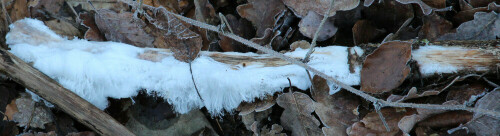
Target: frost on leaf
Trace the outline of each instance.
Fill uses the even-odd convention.
[[[312,39],[314,36],[323,18],[324,17],[315,12],[311,11],[309,11],[307,15],[299,22],[299,31],[305,36]],[[336,33],[338,29],[334,26],[334,22],[330,20],[327,20],[324,24],[322,28],[319,32],[318,34],[317,41],[322,41],[326,40],[331,37]]]
[[[307,95],[303,93],[298,92],[290,93],[285,93],[279,96],[277,100],[277,104],[285,109],[280,117],[280,121],[284,128],[288,130],[292,131],[292,136],[305,136],[303,135],[316,136],[323,135],[320,129],[319,130],[320,122],[310,113],[314,112],[313,100]]]
[[[456,33],[452,33],[446,34],[438,38],[438,40],[494,40],[498,37],[500,37],[500,14],[493,12],[485,13],[487,12],[477,12],[474,16],[474,20],[469,21],[462,24],[456,29]]]
[[[147,14],[146,19],[153,25],[148,25],[146,29],[147,32],[155,36],[155,40],[153,45],[158,48],[166,48],[171,49],[174,53],[174,57],[178,60],[186,62],[190,62],[196,58],[198,54],[202,47],[202,41],[201,36],[194,32],[189,29],[190,25],[185,24],[176,17],[170,13],[163,7],[159,7],[151,9],[151,14]]]
[[[106,39],[111,41],[120,42],[131,44],[138,47],[153,47],[153,43],[154,39],[151,35],[147,34],[142,28],[146,25],[142,20],[136,19],[133,17],[133,13],[125,12],[117,13],[111,10],[102,9],[97,11],[98,13],[95,17],[95,21],[100,31],[105,35]]]
[[[252,23],[256,28],[257,29],[256,36],[260,37],[264,36],[265,31],[267,28],[271,28],[274,26],[275,20],[275,16],[279,13],[286,9],[285,5],[283,4],[281,0],[248,0],[250,1],[246,4],[237,6],[237,10],[238,14],[243,18],[247,19],[252,22]]]
[[[410,72],[410,67],[406,64],[410,60],[411,54],[411,43],[395,41],[396,42],[392,42],[384,43],[377,48],[373,53],[367,56],[364,62],[361,72],[361,90],[365,92],[374,93],[381,93],[390,91],[395,88],[402,84]]]
[[[328,9],[332,0],[313,0],[315,1],[307,0],[283,0],[283,3],[291,9],[292,9],[297,16],[302,18],[302,17],[306,16],[309,12],[309,11],[313,11],[323,16]],[[334,4],[331,11],[329,12],[330,17],[335,15],[336,11],[340,11],[349,10],[356,8],[359,4],[360,0],[334,0]]]
[[[341,91],[336,93],[332,95],[329,94],[330,89],[325,79],[320,77],[316,75],[313,79],[313,88],[314,86],[313,92],[311,92],[313,98],[316,102],[314,104],[315,112],[319,117],[321,121],[326,127],[331,129],[326,129],[329,130],[333,129],[336,130],[344,130],[352,124],[358,121],[358,116],[353,113],[357,108],[360,102],[358,97],[346,91]],[[325,128],[322,129],[325,131]],[[345,131],[342,132],[345,134]]]
[[[445,5],[445,0],[395,0],[403,4],[418,4],[421,8],[422,12],[426,15],[429,15],[434,10],[440,11],[445,10],[449,10],[449,9],[444,7]]]
[[[479,113],[481,112],[477,112],[473,114],[473,119],[465,125],[468,129],[469,131],[474,133],[479,136],[487,136],[500,135],[500,119],[490,116]],[[486,95],[477,102],[475,107],[481,109],[483,109],[498,112],[500,111],[500,92],[499,90],[495,90]]]

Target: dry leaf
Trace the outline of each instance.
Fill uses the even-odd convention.
[[[19,134],[19,136],[57,136],[56,132],[55,131],[51,131],[47,133],[41,132],[32,132]]]
[[[482,7],[486,6],[491,3],[499,3],[500,5],[500,1],[498,0],[468,0],[468,2],[469,2],[471,6],[476,7]]]
[[[311,136],[316,136],[323,135],[320,129],[319,130],[320,122],[310,113],[314,112],[313,100],[307,95],[303,93],[297,92],[290,92],[288,93],[284,93],[278,96],[277,104],[285,109],[280,117],[280,121],[284,128],[288,130],[292,131],[292,136],[302,136],[306,135]]]
[[[273,27],[275,22],[275,18],[274,17],[279,13],[286,9],[285,5],[280,1],[282,0],[249,0],[249,2],[248,3],[243,5],[239,5],[236,10],[241,17],[247,19],[252,22],[252,23],[256,28],[257,29],[256,36],[260,37],[264,36],[265,31],[267,28],[271,28]]]
[[[104,41],[106,40],[104,35],[101,32],[97,26],[95,22],[95,12],[90,12],[92,13],[84,12],[86,13],[81,13],[79,14],[79,18],[82,20],[81,25],[82,25],[89,29],[86,31],[84,35],[84,39],[86,39],[90,41]]]
[[[197,21],[208,23],[206,24],[216,25],[221,24],[218,22],[220,22],[211,3],[207,0],[194,0],[194,7],[195,5],[194,11],[194,15]],[[197,29],[198,34],[199,33],[203,40],[203,45],[202,50],[209,50],[209,49],[211,42],[217,40],[217,33],[213,32],[203,29]]]
[[[443,10],[450,10],[441,6],[442,4],[440,3],[445,3],[445,0],[412,0],[395,0],[397,1],[404,4],[418,4],[421,8],[421,9],[424,14],[424,15],[428,15],[434,10],[442,11]],[[428,5],[427,3],[429,3],[433,5],[437,6],[439,6],[435,8]],[[425,1],[427,2],[424,2]]]
[[[489,12],[494,11],[499,14],[500,10],[500,6],[493,2],[491,3],[486,7],[480,7],[474,8],[468,3],[464,1],[466,0],[461,0],[459,1],[460,3],[461,11],[459,11],[454,17],[453,15],[453,20],[452,20],[454,24],[461,24],[463,23],[474,19],[474,14],[477,12]]]
[[[450,127],[459,126],[460,124],[464,124],[472,119],[473,114],[471,112],[463,111],[449,111],[451,112],[447,112],[431,116],[426,119],[421,121],[418,124],[417,122],[417,126],[428,127],[434,127],[432,128],[441,127]]]
[[[360,102],[358,97],[346,91],[341,91],[331,95],[329,94],[330,90],[326,80],[316,75],[315,75],[313,79],[314,86],[313,92],[311,92],[313,98],[316,102],[314,103],[315,111],[318,116],[323,124],[327,127],[326,131],[337,130],[345,130],[342,132],[345,136],[345,131],[349,126],[358,121],[358,116],[352,112],[356,110]]]
[[[381,44],[373,53],[367,56],[364,62],[361,72],[361,90],[365,92],[372,93],[381,93],[390,91],[395,88],[399,86],[406,78],[410,71],[410,67],[406,63],[410,60],[411,54],[411,43],[405,42],[398,42],[389,42]]]
[[[16,101],[15,99],[11,101],[12,102],[8,104],[5,108],[5,118],[4,116],[3,120],[13,120],[13,115],[18,112],[20,111],[17,108]]]
[[[312,39],[314,36],[323,18],[324,17],[320,15],[315,12],[311,11],[309,11],[307,15],[299,22],[299,31],[305,36]],[[327,20],[318,34],[317,41],[322,41],[326,40],[334,35],[337,31],[337,27],[335,27],[333,21],[329,20]]]
[[[240,111],[239,115],[245,115],[254,112],[259,112],[264,111],[270,108],[276,104],[275,98],[272,96],[267,96],[263,99],[257,99],[253,102],[249,103],[245,102],[242,103],[238,106],[237,111]]]
[[[29,6],[28,7],[31,13],[31,17],[45,17],[47,13],[50,16],[54,16],[58,15],[61,10],[62,12],[61,8],[64,4],[64,0],[34,0],[34,2],[30,2]]]
[[[21,97],[17,99],[16,98],[16,102],[17,108],[19,112],[18,112],[13,115],[13,119],[14,121],[19,123],[18,125],[22,127],[26,126],[30,121],[29,127],[38,128],[45,129],[44,123],[45,124],[50,123],[54,121],[52,113],[48,108],[41,106],[35,106],[35,102],[32,100],[30,95],[26,93],[21,93]]]
[[[45,21],[44,20],[45,25],[47,25],[51,30],[55,32],[59,35],[69,37],[67,38],[72,39],[75,37],[81,37],[80,35],[80,31],[74,26],[70,23],[64,20],[54,19],[55,20]]]
[[[446,112],[445,110],[441,110],[425,109],[417,109],[417,113],[415,114],[403,117],[397,124],[400,130],[404,132],[402,133],[409,134],[412,129],[413,129],[414,125],[423,120],[435,114]],[[442,104],[444,105],[458,105],[460,104],[456,101],[448,101],[444,103]]]
[[[480,95],[488,90],[486,86],[480,83],[475,83],[473,84],[462,84],[464,85],[450,87],[450,88],[446,97],[447,102],[448,101],[453,100],[457,101],[461,104],[463,104],[465,103],[473,97],[476,96]]]
[[[487,13],[483,12],[478,12],[474,14],[474,20],[469,21],[462,24],[456,29],[457,33],[452,33],[446,34],[438,38],[438,40],[494,40],[498,37],[500,37],[500,16],[498,13],[492,12]]]
[[[164,7],[155,8],[147,9],[148,10],[146,18],[151,24],[146,27],[145,30],[156,38],[154,42],[154,46],[158,48],[167,48],[173,51],[174,57],[178,60],[186,62],[190,62],[196,58],[202,47],[202,40],[201,36],[194,32],[189,29],[191,25],[185,24],[176,17],[168,12]]]
[[[414,11],[412,6],[408,5],[402,4],[393,0],[389,0],[391,1],[386,1],[381,3],[377,3],[372,5],[371,6],[364,9],[363,9],[362,13],[364,14],[365,20],[368,20],[373,23],[371,24],[377,28],[381,29],[385,29],[387,33],[394,33],[399,30],[399,29],[404,23],[406,21],[410,18],[414,18]]]
[[[266,29],[264,35],[262,37],[258,37],[250,39],[250,41],[254,42],[255,43],[271,49],[272,49],[271,42],[272,38],[275,36],[271,28],[267,28],[269,29]],[[257,51],[257,53],[261,53],[261,51]]]
[[[260,134],[260,136],[286,136],[286,133],[282,133],[283,127],[277,124],[273,124],[271,127],[271,129],[268,129],[267,126],[264,126],[261,131]]]
[[[500,135],[500,119],[482,114],[478,112],[477,112],[473,114],[473,119],[465,125],[468,129],[470,132],[474,133],[479,136],[489,136]],[[500,112],[500,91],[496,90],[489,93],[482,98],[477,102],[475,107],[480,109],[484,109],[497,112]]]
[[[229,14],[230,15],[226,15],[226,18],[229,24],[229,25],[232,29],[234,34],[242,37],[246,39],[249,39],[255,36],[254,30],[250,22],[242,18],[238,19],[233,15]],[[248,47],[239,42],[235,41],[232,39],[221,34],[219,34],[220,39],[219,44],[222,50],[228,52],[234,51],[235,52],[246,52],[250,51]]]
[[[124,11],[129,8],[126,4],[120,2],[120,0],[64,0],[71,6],[76,7],[80,7],[84,10],[89,11],[93,11],[94,9],[94,8],[98,10],[101,9],[110,9],[116,11],[124,10],[122,11]],[[93,4],[91,6],[89,3],[89,2]]]
[[[12,120],[12,116],[15,112],[19,111],[17,109],[17,107],[15,104],[16,93],[14,92],[18,91],[16,89],[4,86],[0,86],[0,112],[3,112],[1,113],[0,114],[0,121],[3,120]],[[2,114],[3,113],[5,114]]]
[[[429,41],[433,41],[442,35],[443,35],[449,32],[453,28],[453,24],[447,20],[435,13],[432,14],[427,16],[424,16],[423,19],[423,25],[419,35],[419,39],[420,38],[428,39]]]
[[[85,131],[81,132],[75,132],[69,133],[65,136],[93,136],[97,135],[93,132],[89,131]]]
[[[105,35],[106,39],[111,41],[127,43],[139,47],[153,47],[153,43],[154,39],[151,35],[147,34],[142,28],[146,25],[142,20],[135,19],[133,13],[125,12],[117,13],[111,10],[102,9],[97,11],[98,13],[95,17],[95,22],[101,32]]]
[[[244,124],[248,131],[249,130],[254,132],[259,132],[256,130],[259,126],[260,128],[261,122],[262,120],[267,119],[272,112],[272,110],[264,110],[266,111],[258,112],[253,112],[243,115],[241,115],[243,124]]]
[[[405,96],[398,95],[392,94],[387,98],[387,101],[394,102],[402,102],[406,100],[417,98],[425,97],[426,96],[439,95],[439,94],[447,89],[457,81],[463,80],[467,78],[467,76],[462,77],[458,76],[454,78],[450,78],[450,80],[445,81],[442,83],[431,85],[424,88],[428,88],[426,89],[422,89],[421,93],[418,93],[417,89],[414,87],[411,88]]]
[[[12,22],[14,22],[18,20],[23,19],[30,16],[27,4],[27,0],[16,0],[12,2],[3,2],[7,4],[6,5],[5,7],[9,14],[9,16]],[[8,5],[7,5],[8,3],[13,3]],[[3,12],[2,13],[3,15]]]
[[[376,39],[379,39],[387,32],[383,29],[377,29],[376,26],[374,26],[372,22],[368,20],[358,20],[354,25],[352,29],[354,44],[357,45],[369,43]]]
[[[391,131],[387,133],[387,131],[381,120],[379,116],[376,112],[371,112],[369,113],[359,122],[354,123],[352,126],[347,129],[347,134],[351,136],[357,136],[376,135],[393,136],[397,135],[401,135],[401,131],[398,128],[398,123],[404,116],[413,114],[415,111],[411,109],[406,108],[402,110],[398,110],[395,108],[384,108],[379,111],[383,114],[383,115]]]
[[[302,41],[297,41],[293,42],[290,46],[291,51],[294,51],[299,48],[304,49],[309,49],[310,47],[310,43],[304,40],[300,40]]]
[[[291,9],[292,9],[297,16],[301,18],[305,16],[310,12],[308,11],[313,11],[322,16],[323,16],[328,9],[331,4],[329,3],[333,0],[313,0],[315,1],[307,0],[283,0],[283,3]],[[330,17],[335,15],[336,11],[350,10],[356,8],[359,4],[360,0],[335,0],[332,8],[329,14],[331,16]]]

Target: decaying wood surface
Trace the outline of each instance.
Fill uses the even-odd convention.
[[[0,49],[0,71],[15,81],[58,107],[73,117],[80,122],[101,135],[110,135],[131,136],[135,135],[113,118],[93,105],[72,92],[64,88],[58,83],[41,72],[35,69],[14,55],[3,49]]]
[[[437,67],[452,67],[457,68],[457,72],[484,72],[496,69],[500,63],[500,42],[496,41],[440,41],[431,43],[427,43],[428,45],[439,46],[443,48],[437,49],[424,49],[425,46],[420,43],[415,42],[412,46],[416,47],[412,52],[412,59],[416,61],[420,66],[427,65],[433,65]],[[233,66],[249,66],[256,65],[264,67],[275,67],[287,65],[292,65],[292,64],[284,60],[264,54],[260,55],[250,55],[239,53],[235,53],[211,52],[203,51],[199,54],[207,56],[219,62]],[[169,49],[151,49],[139,55],[139,58],[157,62],[172,54]],[[369,48],[365,48],[365,54],[361,56],[355,55],[357,54],[350,49],[348,55],[350,66],[352,67],[360,65],[364,62],[363,57],[372,52]],[[426,75],[439,74],[444,74],[440,70],[436,71],[436,73],[429,73],[429,69],[420,69],[420,71]],[[317,48],[313,54],[332,54],[330,53]]]

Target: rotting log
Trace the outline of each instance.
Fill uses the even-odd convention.
[[[55,105],[78,121],[101,135],[110,135],[133,136],[134,134],[113,118],[79,96],[61,86],[61,85],[52,79],[23,61],[14,55],[3,49],[0,49],[0,71],[18,83]]]

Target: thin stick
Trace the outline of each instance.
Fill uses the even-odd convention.
[[[3,112],[1,110],[0,113],[4,116],[2,117],[7,119],[8,122],[9,120],[8,116]]]
[[[216,118],[216,122],[219,128],[223,135],[224,135],[224,132],[218,120],[218,118]]]
[[[191,62],[189,62],[190,71],[192,79],[193,84],[196,91],[198,95],[202,102],[204,101],[201,95],[200,94],[194,79],[194,75],[193,75]]]
[[[70,5],[66,0],[65,2],[69,7],[74,15],[75,15],[75,19],[77,23],[81,23],[81,19],[80,21],[79,16],[75,9],[74,9],[72,5]]]
[[[381,120],[383,124],[386,129],[387,132],[390,132],[391,131],[390,127],[389,127],[387,122],[386,122],[385,118],[382,113],[381,110],[381,106],[377,103],[373,103],[375,109],[377,114],[379,115],[379,117]]]
[[[325,13],[323,18],[318,27],[315,33],[309,49],[303,60],[303,62],[307,63],[309,60],[310,56],[314,51],[314,49],[316,45],[317,38],[321,30],[321,29],[326,21],[330,15],[330,12],[334,4],[334,1],[336,0],[331,0],[330,5],[326,13]]]
[[[234,40],[263,52],[287,61],[302,67],[314,73],[319,76],[324,78],[334,83],[350,92],[355,94],[363,98],[368,101],[376,103],[377,102],[379,103],[381,108],[386,107],[399,107],[418,108],[429,109],[452,110],[464,110],[484,114],[490,115],[495,117],[500,118],[500,112],[489,110],[484,109],[467,107],[462,105],[447,105],[425,104],[404,103],[394,102],[390,102],[374,97],[352,87],[335,79],[316,69],[309,66],[301,61],[284,55],[271,49],[266,48],[246,39],[231,33],[223,33],[219,32],[221,34]],[[191,19],[169,11],[166,11],[167,13],[172,15],[185,22],[198,27],[212,31],[218,32],[218,28],[215,26],[211,25]],[[124,1],[122,2],[129,3]],[[147,6],[149,5],[142,5]]]

